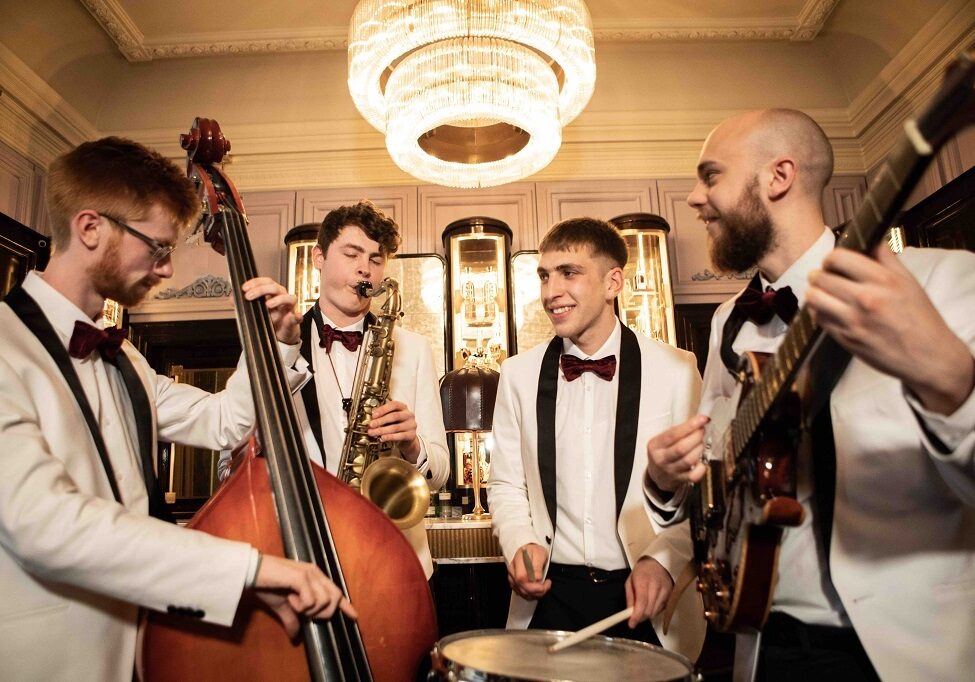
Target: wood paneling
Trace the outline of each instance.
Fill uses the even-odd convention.
[[[417,212],[417,188],[406,186],[360,189],[335,189],[305,190],[297,192],[298,223],[320,223],[328,212],[343,205],[351,205],[365,199],[369,200],[398,224],[403,241],[399,253],[426,253],[436,250],[423,240],[418,229]]]
[[[465,190],[431,186],[419,187],[419,217],[421,240],[426,250],[443,254],[442,234],[445,227],[453,221],[468,217],[485,216],[504,221],[513,231],[512,253],[525,249],[533,249],[538,242],[539,232],[536,217],[536,196],[535,185],[531,183],[514,183],[497,188],[474,190]]]

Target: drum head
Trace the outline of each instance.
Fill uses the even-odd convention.
[[[496,680],[589,682],[659,682],[691,679],[691,666],[683,657],[654,646],[629,640],[596,636],[551,655],[546,648],[571,633],[539,630],[483,630],[452,635],[443,639],[438,646],[441,657],[458,679],[470,682]]]

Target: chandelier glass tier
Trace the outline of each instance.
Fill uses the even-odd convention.
[[[384,134],[390,155],[399,168],[424,181],[455,187],[489,187],[521,179],[544,168],[555,156],[561,144],[561,128],[575,118],[589,102],[596,81],[591,21],[586,4],[580,0],[360,0],[352,17],[349,40],[349,87],[354,102],[366,120]]]

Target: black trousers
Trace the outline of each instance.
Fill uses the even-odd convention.
[[[626,608],[625,582],[630,573],[629,569],[609,571],[576,565],[553,564],[549,567],[548,577],[552,582],[552,587],[538,603],[528,628],[538,629],[576,631]],[[634,629],[630,629],[625,621],[605,631],[603,635],[640,641],[659,646],[660,642],[649,621],[642,622]]]
[[[762,632],[757,678],[759,682],[811,682],[825,680],[832,682],[847,682],[876,681],[880,680],[854,630],[849,628],[808,625],[786,614],[772,612]]]

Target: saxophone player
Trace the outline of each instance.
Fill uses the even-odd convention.
[[[365,280],[377,288],[383,279],[387,258],[396,252],[401,242],[397,224],[366,200],[357,204],[334,209],[324,217],[312,259],[321,276],[319,299],[301,323],[301,355],[294,369],[307,371],[312,378],[301,389],[301,399],[295,401],[309,456],[333,474],[337,474],[349,418],[347,411],[354,401],[353,390],[358,363],[365,361],[361,345],[364,332],[373,320],[369,310],[372,299],[361,296],[359,284]],[[389,401],[374,409],[367,434],[395,444],[400,457],[414,465],[434,491],[446,482],[449,472],[448,452],[431,347],[423,336],[396,326],[393,333],[395,345],[389,384]],[[403,530],[416,552],[429,580],[433,565],[423,524]]]

